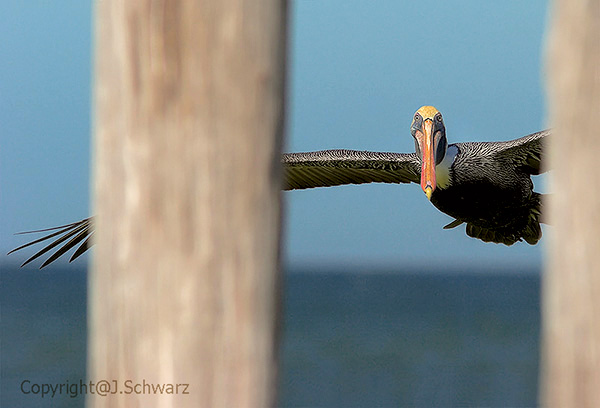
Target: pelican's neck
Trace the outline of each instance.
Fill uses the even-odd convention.
[[[450,174],[451,168],[458,153],[458,148],[454,145],[449,145],[446,151],[444,158],[436,167],[436,183],[437,187],[442,188],[448,188],[451,184]]]

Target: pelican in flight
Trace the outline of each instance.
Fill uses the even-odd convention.
[[[546,137],[551,133],[547,130],[535,133],[513,140],[501,142],[472,142],[447,144],[445,125],[441,114],[434,106],[422,106],[414,115],[410,130],[415,142],[415,153],[397,153],[343,150],[326,150],[322,151],[284,154],[282,160],[284,171],[284,190],[302,189],[377,182],[384,183],[419,183],[426,196],[436,208],[455,219],[443,228],[454,228],[466,222],[466,234],[483,241],[511,245],[522,240],[534,246],[541,237],[540,221],[542,195],[534,191],[531,176],[540,174],[543,149]],[[52,238],[57,238],[24,262],[22,267],[54,248],[59,247],[40,267],[46,266],[73,248],[77,247],[70,260],[76,259],[92,245],[91,239],[94,232],[94,218],[90,217],[81,221],[59,227],[29,232],[52,232],[48,235],[14,249],[10,253]]]

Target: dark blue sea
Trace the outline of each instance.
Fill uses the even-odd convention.
[[[538,271],[513,271],[507,274],[486,274],[480,271],[437,273],[414,271],[377,270],[355,268],[350,270],[308,271],[297,270],[285,272],[283,341],[281,359],[279,405],[284,407],[529,407],[537,405],[540,328],[540,281]],[[25,379],[37,384],[75,382],[86,378],[86,270],[75,269],[23,270],[5,266],[1,272],[1,407],[79,407],[84,405],[84,397],[71,398],[66,394],[41,398],[39,394],[22,394],[21,385]]]

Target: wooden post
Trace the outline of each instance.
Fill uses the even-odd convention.
[[[600,115],[600,2],[581,0],[555,0],[554,4],[548,61],[550,108],[551,124],[554,130],[550,145],[550,168],[554,170],[552,180],[553,193],[549,202],[550,223],[553,227],[543,286],[543,364],[541,398],[543,405],[550,407],[600,407],[600,174],[600,127],[598,123]]]
[[[280,224],[280,146],[282,137],[286,6],[283,0],[168,0],[96,1],[95,173],[95,204],[97,215],[97,247],[90,279],[90,343],[88,401],[89,406],[266,407],[275,403],[277,352],[278,282],[278,243]],[[101,380],[109,380],[111,395],[100,396]]]

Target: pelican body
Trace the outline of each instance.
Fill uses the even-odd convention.
[[[450,145],[455,148],[457,153],[449,170],[448,183],[444,186],[437,185],[430,198],[433,205],[443,212],[455,218],[460,223],[449,224],[454,227],[463,222],[467,223],[466,231],[468,235],[489,242],[503,243],[507,245],[511,245],[523,239],[530,244],[536,244],[541,237],[539,218],[541,214],[541,195],[533,191],[532,174],[539,174],[539,168],[529,167],[525,162],[516,166],[512,163],[497,159],[498,144],[468,143]]]
[[[415,153],[396,153],[347,150],[331,150],[283,154],[282,161],[285,176],[283,190],[289,190],[375,182],[392,183],[418,183],[434,207],[456,219],[443,228],[452,228],[466,223],[466,235],[486,241],[510,245],[523,240],[532,245],[537,243],[541,237],[540,219],[541,213],[541,195],[533,190],[531,175],[540,174],[544,140],[551,133],[547,130],[535,133],[514,140],[503,142],[475,142],[448,144],[444,122],[441,113],[433,106],[423,106],[414,115],[410,130],[415,142]],[[51,234],[16,248],[10,253],[57,236],[54,241],[28,259],[23,265],[27,264],[55,247],[60,247],[40,267],[46,266],[74,247],[78,246],[70,260],[77,258],[93,244],[94,218],[90,217],[78,222],[54,228],[32,232],[53,231]]]

